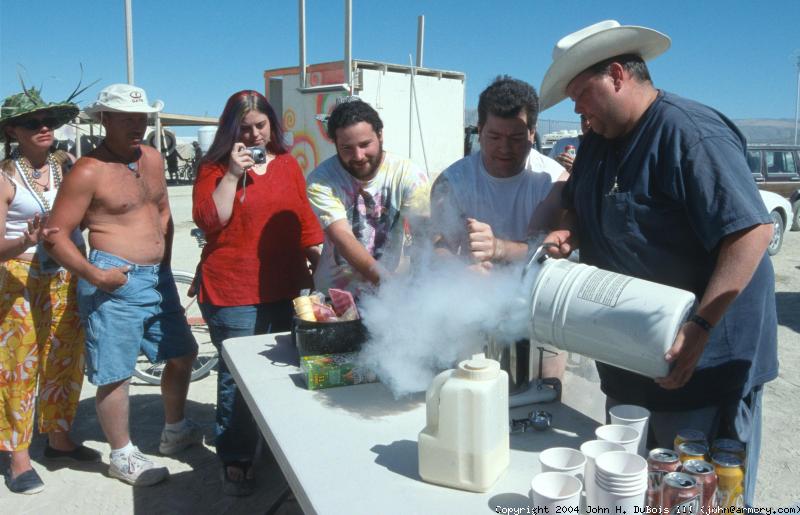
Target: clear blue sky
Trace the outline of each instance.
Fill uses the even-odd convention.
[[[466,107],[476,107],[479,93],[496,74],[506,73],[539,86],[549,64],[553,45],[563,35],[600,20],[614,18],[625,24],[643,25],[662,31],[672,38],[672,49],[649,64],[657,86],[714,106],[733,118],[794,118],[797,73],[796,62],[800,46],[800,0],[753,1],[743,0],[677,1],[652,0],[546,1],[408,0],[404,1],[353,0],[353,58],[407,64],[416,47],[417,15],[425,14],[425,66],[467,73]],[[296,0],[133,0],[135,80],[152,98],[162,98],[169,113],[218,116],[227,97],[238,89],[251,88],[263,91],[263,70],[298,64],[298,9]],[[123,0],[0,0],[0,97],[19,92],[18,65],[25,67],[25,76],[36,85],[43,85],[46,100],[62,100],[72,89],[79,78],[79,62],[85,66],[84,83],[100,78],[100,82],[80,97],[82,107],[106,84],[126,81],[126,65]],[[343,58],[343,0],[307,0],[307,60],[310,64]],[[542,113],[543,119],[576,120],[569,101]]]

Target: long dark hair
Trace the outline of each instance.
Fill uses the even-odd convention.
[[[274,110],[265,97],[257,91],[251,90],[242,90],[232,95],[227,101],[224,109],[219,119],[218,129],[214,139],[206,155],[205,160],[222,164],[227,164],[233,147],[239,138],[241,122],[248,112],[255,111],[265,114],[268,118],[270,126],[270,140],[267,144],[267,149],[274,154],[282,154],[288,151],[284,143],[283,129]]]

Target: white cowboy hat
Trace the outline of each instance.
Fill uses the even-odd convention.
[[[606,20],[581,29],[562,38],[555,46],[552,53],[553,61],[546,73],[540,88],[540,112],[558,103],[567,96],[566,89],[571,80],[588,68],[604,60],[615,56],[627,54],[636,54],[646,61],[656,57],[668,49],[671,42],[668,36],[652,29],[638,26],[621,26],[617,20]]]
[[[107,112],[155,113],[162,111],[164,104],[159,100],[155,101],[152,105],[148,103],[146,92],[141,88],[127,84],[113,84],[106,87],[99,92],[97,100],[85,108],[84,112],[96,121],[100,121],[100,112]]]

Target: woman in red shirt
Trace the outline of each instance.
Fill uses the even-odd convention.
[[[218,347],[226,338],[290,330],[293,313],[291,300],[304,288],[313,287],[308,263],[316,265],[324,235],[306,197],[304,176],[297,162],[287,151],[278,118],[265,97],[256,91],[246,90],[235,93],[229,98],[219,120],[219,127],[214,140],[199,169],[193,192],[193,220],[205,232],[207,243],[203,250],[199,267],[199,303],[214,345]],[[253,490],[252,461],[259,435],[257,427],[221,355],[218,376],[216,448],[223,465],[223,491],[230,495],[249,495]]]

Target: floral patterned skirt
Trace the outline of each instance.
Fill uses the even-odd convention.
[[[48,273],[41,271],[38,262],[12,259],[0,264],[0,450],[8,451],[25,450],[30,444],[33,433],[34,412],[37,407],[39,433],[69,431],[75,415],[83,382],[84,358],[84,338],[78,311],[76,292],[77,279],[64,270]],[[38,386],[38,407],[36,404]]]

